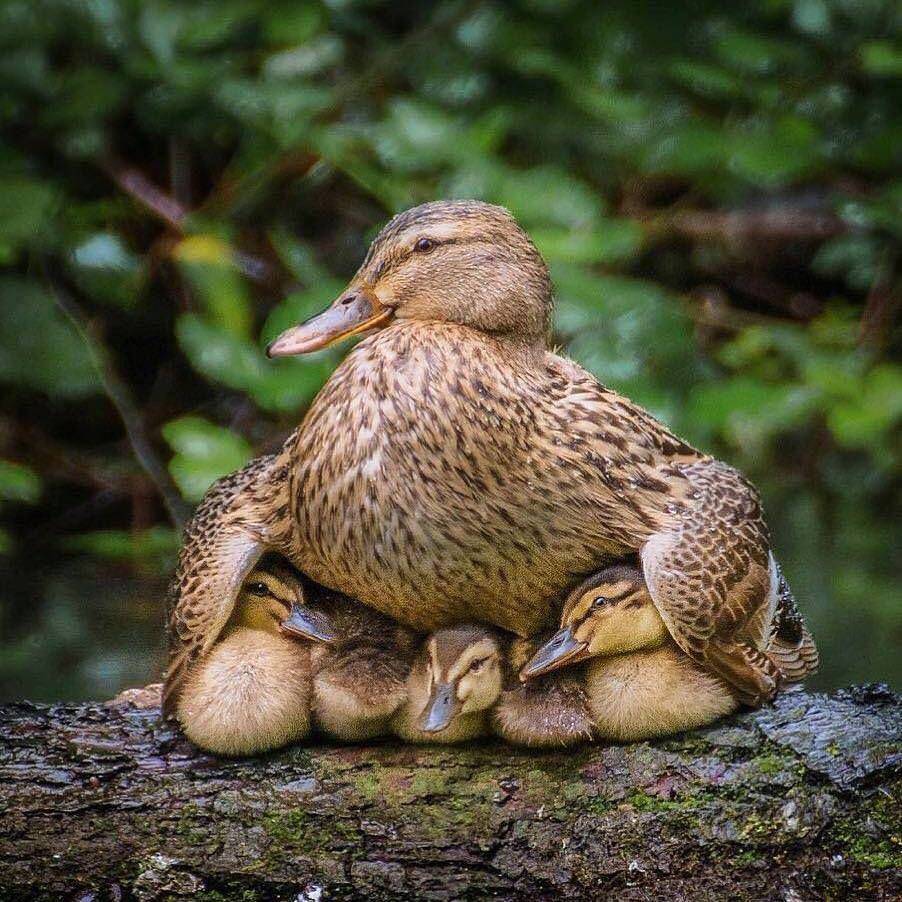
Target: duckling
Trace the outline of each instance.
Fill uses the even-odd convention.
[[[591,659],[584,675],[588,709],[598,737],[628,742],[673,733],[707,724],[737,709],[739,702],[726,683],[695,665],[675,644],[658,613],[639,570],[619,565],[594,575],[575,591],[565,605],[562,617],[562,627],[521,670],[521,679],[528,680],[569,664]]]
[[[394,720],[394,733],[411,742],[456,743],[493,733],[514,744],[533,747],[568,746],[592,738],[592,725],[580,681],[571,675],[555,675],[526,686],[516,684],[516,671],[535,644],[515,640],[507,651],[498,633],[485,627],[467,624],[434,632],[426,641],[408,680],[408,700]]]
[[[503,685],[504,662],[502,646],[498,636],[492,629],[466,624],[437,631],[428,637],[415,661],[407,682],[408,698],[393,720],[393,731],[399,737],[409,742],[457,743],[485,735],[489,730],[489,710],[499,698]]]
[[[775,587],[769,536],[757,492],[735,469],[690,446],[634,403],[607,388],[581,366],[556,354],[549,345],[554,295],[547,264],[508,210],[478,201],[437,201],[400,213],[381,230],[348,287],[327,310],[278,337],[267,350],[272,357],[307,353],[351,336],[368,333],[344,359],[310,406],[304,420],[277,453],[256,460],[212,487],[189,525],[173,588],[171,681],[218,636],[243,577],[265,551],[279,552],[308,576],[423,632],[477,620],[525,637],[539,633],[554,615],[554,603],[578,577],[630,554],[639,557],[650,594],[673,639],[685,653],[751,698],[768,696],[773,679],[743,647],[743,632]]]
[[[534,748],[567,747],[593,740],[595,733],[594,725],[588,707],[588,700],[585,685],[585,668],[577,666],[558,672],[540,676],[527,682],[518,684],[516,675],[536,652],[538,645],[535,640],[514,639],[508,651],[507,660],[509,675],[506,686],[492,710],[492,729],[494,733],[512,744]]]
[[[311,640],[311,667],[314,675],[312,713],[317,727],[329,737],[351,743],[389,733],[393,715],[407,699],[407,682],[416,645],[416,634],[381,614],[337,593],[320,590],[312,603],[294,602],[288,617],[280,624],[283,632],[296,638]]]
[[[669,622],[654,599],[640,570],[632,565],[619,565],[596,572],[573,590],[564,604],[560,629],[521,672],[527,678],[560,666],[600,655],[620,654],[663,646],[675,641]],[[727,656],[714,653],[715,643],[709,643],[710,656],[692,659],[702,670],[717,675],[743,704],[755,707],[772,698],[782,683],[801,680],[816,669],[818,660],[816,648],[776,561],[771,559],[773,590],[740,630],[729,624],[734,633]],[[753,685],[746,677],[752,673],[756,674]],[[731,621],[733,612],[724,612],[725,619]]]
[[[279,628],[297,599],[301,586],[289,570],[269,561],[254,569],[241,587],[236,606],[218,642],[186,673],[174,713],[187,737],[197,746],[218,755],[239,756],[262,753],[302,739],[310,733],[313,692],[310,647],[286,637]]]
[[[592,659],[586,670],[585,684],[589,708],[598,736],[624,741],[647,738],[702,726],[739,708],[741,693],[716,674],[699,666],[677,646],[659,613],[639,569],[628,566],[614,566],[592,576],[573,592],[563,608],[561,628],[521,670],[521,679],[527,680],[573,663]],[[761,671],[771,674],[775,687],[784,676],[775,662],[766,652],[749,644],[744,651]],[[799,661],[807,654],[807,642],[800,642]],[[787,641],[782,652],[789,659]],[[785,678],[797,678],[798,671]]]

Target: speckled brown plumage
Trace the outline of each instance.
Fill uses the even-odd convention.
[[[669,517],[654,498],[664,492],[675,502],[690,489],[677,464],[665,475],[655,464],[690,450],[667,433],[650,430],[644,416],[569,362],[529,348],[512,348],[459,325],[406,323],[393,326],[356,347],[329,382],[284,453],[298,464],[289,471],[292,516],[299,526],[291,557],[304,572],[425,631],[475,618],[530,636],[555,613],[547,603],[598,561],[628,552]],[[341,447],[340,457],[308,451]]]
[[[769,539],[756,492],[735,470],[691,448],[640,408],[603,386],[580,366],[551,352],[547,346],[551,299],[547,270],[534,246],[505,210],[476,202],[440,202],[410,210],[387,225],[330,318],[345,317],[354,304],[377,312],[381,330],[362,341],[338,367],[283,450],[205,500],[191,527],[177,577],[173,661],[207,647],[253,558],[267,549],[278,550],[310,576],[423,631],[476,619],[528,636],[554,621],[563,593],[582,576],[623,555],[640,553],[650,591],[682,649],[717,668],[734,632],[741,631],[770,592]],[[279,339],[278,347],[308,349],[323,326],[298,326],[299,341]],[[430,239],[426,253],[417,253],[421,236]]]
[[[213,646],[232,614],[237,596],[244,579],[261,556],[272,536],[271,521],[282,522],[286,518],[272,516],[279,513],[279,493],[284,494],[285,473],[275,456],[263,456],[252,461],[240,470],[219,480],[209,489],[187,525],[175,575],[171,581],[168,600],[168,633],[170,657],[164,684],[163,711],[168,716],[172,715],[185,678],[192,664]]]
[[[799,610],[779,563],[774,560],[774,577],[773,590],[775,594],[774,613],[768,626],[765,648],[768,654],[779,668],[782,682],[798,682],[817,671],[819,664],[818,650]]]

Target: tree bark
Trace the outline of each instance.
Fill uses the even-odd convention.
[[[359,747],[301,746],[255,760],[221,761],[197,751],[138,697],[105,704],[37,705],[24,702],[0,707],[0,899],[243,899],[572,899],[888,899],[902,896],[902,848],[900,844],[902,703],[883,686],[869,686],[825,695],[788,691],[771,708],[730,718],[708,729],[655,742],[626,745],[596,745],[569,752],[529,752],[490,742],[457,748],[403,746],[390,742]]]

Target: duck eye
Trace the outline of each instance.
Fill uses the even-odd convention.
[[[414,245],[414,250],[422,253],[430,251],[437,246],[437,242],[432,239],[426,238],[419,238]]]
[[[468,672],[475,673],[482,669],[489,659],[487,658],[480,659],[476,659],[469,665]]]
[[[259,582],[255,582],[248,584],[246,588],[247,592],[255,596],[262,597],[268,596],[270,593],[268,588],[265,583]]]
[[[600,595],[593,600],[592,607],[596,609],[600,608],[606,605],[608,599],[604,596]]]

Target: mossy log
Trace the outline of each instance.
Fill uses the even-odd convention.
[[[24,703],[0,707],[0,899],[110,899],[476,899],[851,899],[902,897],[902,849],[899,832],[902,703],[884,687],[872,686],[823,695],[789,691],[771,708],[736,716],[706,730],[649,743],[593,746],[570,752],[527,752],[491,742],[459,748],[415,747],[389,743],[357,747],[301,746],[256,760],[224,761],[199,753],[152,709],[125,698],[106,704],[39,705]]]

